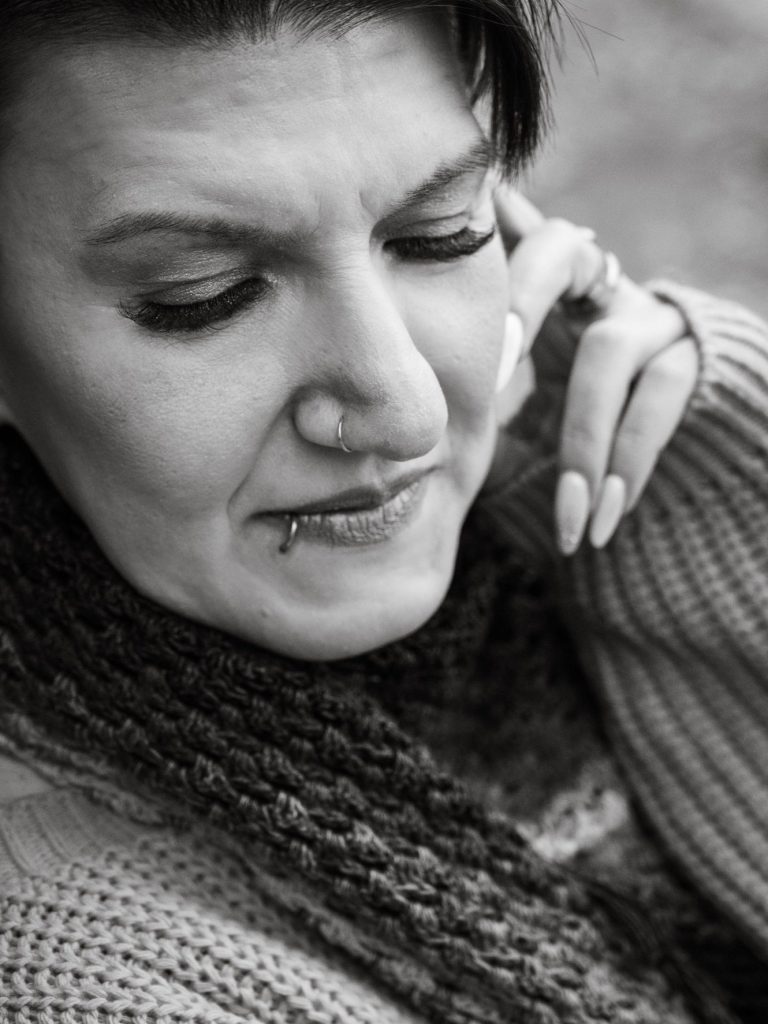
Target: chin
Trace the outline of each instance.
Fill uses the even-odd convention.
[[[305,608],[299,613],[304,628],[273,631],[267,646],[281,654],[305,661],[330,661],[358,656],[399,640],[417,630],[432,617],[443,601],[451,581],[451,572],[434,573],[409,581],[384,592],[377,586],[364,598],[352,601],[340,600],[315,609]]]
[[[398,641],[419,629],[440,607],[452,582],[462,527],[473,491],[433,485],[406,521],[395,528],[393,535],[378,543],[334,545],[312,536],[301,536],[286,554],[278,550],[282,532],[270,526],[245,535],[245,542],[232,559],[231,550],[210,559],[200,573],[186,573],[180,588],[172,594],[164,583],[162,594],[147,594],[181,614],[217,628],[277,654],[304,661],[330,661],[354,657]]]
[[[242,593],[225,621],[215,622],[219,627],[283,655],[305,661],[328,661],[353,657],[397,641],[418,629],[435,613],[443,601],[452,580],[460,532],[460,522],[451,530],[445,522],[428,536],[405,538],[354,552],[307,551],[296,567],[303,584],[273,591],[267,608]],[[248,611],[258,607],[257,616]]]
[[[412,518],[392,536],[381,543],[338,547],[300,539],[287,556],[277,554],[271,561],[267,588],[263,571],[258,572],[261,603],[249,592],[254,578],[241,577],[242,590],[229,608],[234,619],[244,614],[249,621],[218,623],[224,628],[273,651],[299,660],[324,661],[353,657],[397,641],[418,629],[435,613],[443,601],[452,580],[462,526],[469,501],[442,486],[432,486]]]

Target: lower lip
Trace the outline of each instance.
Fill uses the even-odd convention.
[[[333,512],[310,515],[299,515],[295,517],[298,527],[296,542],[311,540],[330,546],[360,547],[381,543],[389,540],[402,530],[416,514],[422,502],[427,484],[427,477],[423,476],[404,488],[383,504],[371,509]],[[288,515],[286,521],[291,522]]]

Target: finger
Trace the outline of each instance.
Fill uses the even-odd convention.
[[[585,331],[577,348],[568,385],[561,429],[559,457],[561,472],[574,471],[586,479],[590,507],[594,507],[599,485],[606,471],[615,433],[633,381],[643,361],[645,337],[640,325],[628,324],[624,318],[600,320]]]
[[[561,470],[581,473],[586,478],[592,507],[607,468],[618,428],[633,382],[649,361],[679,340],[684,335],[684,326],[676,309],[657,300],[630,282],[624,282],[622,290],[626,296],[622,312],[595,322],[584,331],[575,354],[567,391],[561,431],[560,450]]]
[[[586,290],[603,269],[604,258],[600,249],[586,238],[582,230],[561,219],[549,219],[533,232],[523,237],[509,256],[508,271],[510,310],[518,315],[522,321],[524,338],[523,355],[527,352],[539,332],[544,321],[560,298],[567,294],[579,294],[579,290]]]
[[[543,225],[545,219],[542,213],[528,200],[520,193],[509,186],[500,186],[496,191],[494,198],[495,209],[498,227],[508,253],[515,246],[520,239]]]
[[[626,507],[628,512],[635,507],[649,480],[660,455],[674,434],[684,415],[694,391],[699,371],[699,359],[697,347],[692,338],[686,337],[667,348],[652,359],[645,367],[632,395],[617,432],[610,460],[609,472],[622,478],[626,485]]]

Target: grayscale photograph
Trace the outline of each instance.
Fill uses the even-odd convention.
[[[0,1024],[768,1024],[768,7],[763,0],[390,0],[0,0]]]

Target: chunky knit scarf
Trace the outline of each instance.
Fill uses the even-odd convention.
[[[509,646],[518,659],[509,672],[547,671],[551,629],[535,581],[471,530],[465,531],[457,577],[443,608],[417,635],[368,656],[333,664],[296,663],[175,616],[138,595],[114,571],[14,433],[0,430],[0,724],[7,732],[24,720],[55,746],[70,748],[83,762],[108,763],[122,780],[232,834],[270,871],[278,872],[327,912],[342,918],[384,956],[369,956],[365,967],[431,1021],[545,1024],[660,1024],[666,1013],[654,1002],[664,970],[685,981],[690,969],[625,900],[536,857],[509,819],[488,812],[434,762],[416,736],[421,719],[454,695],[477,668],[500,586],[505,589],[506,628],[520,639]],[[413,962],[412,982],[384,970],[387,949]],[[716,1011],[699,1008],[702,1020],[727,1020]]]

